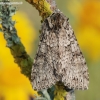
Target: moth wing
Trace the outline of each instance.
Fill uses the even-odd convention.
[[[62,82],[64,82],[65,86],[70,87],[68,88],[79,89],[85,90],[83,89],[88,89],[89,80],[89,76],[88,69],[86,63],[85,58],[84,58],[82,53],[77,42],[77,40],[74,34],[73,30],[69,24],[69,23],[66,18],[66,22],[65,20],[64,25],[66,24],[66,27],[63,26],[61,29],[60,33],[59,34],[59,57],[60,55],[59,64],[59,69],[60,69],[58,73],[62,76]]]
[[[54,71],[54,67],[52,59],[52,54],[54,53],[56,52],[54,52],[52,53],[52,46],[51,48],[50,45],[51,43],[51,46],[55,45],[55,40],[53,35],[56,35],[51,32],[51,33],[48,32],[48,28],[46,27],[45,26],[46,23],[44,21],[44,24],[42,28],[42,32],[40,36],[40,39],[38,48],[37,53],[35,58],[34,63],[32,67],[32,71],[31,76],[33,88],[37,90],[45,89],[49,88],[56,83],[57,79],[56,77],[55,79]]]

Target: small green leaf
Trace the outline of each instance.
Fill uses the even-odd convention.
[[[5,46],[10,47],[14,46],[13,45],[13,42],[9,40],[7,40],[7,45]]]
[[[10,31],[14,28],[10,27]]]
[[[14,26],[16,22],[14,21],[13,21],[10,23]]]
[[[12,16],[16,13],[14,12],[12,12],[8,15],[11,16]]]
[[[15,34],[14,36],[13,34],[12,39],[15,43],[19,43],[20,41],[20,40]]]
[[[9,28],[8,24],[4,23],[6,24],[3,24],[3,28],[4,27],[8,29]]]

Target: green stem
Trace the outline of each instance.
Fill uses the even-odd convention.
[[[21,72],[25,75],[31,80],[31,70],[33,62],[33,61],[30,56],[29,56],[25,50],[25,48],[21,42],[18,36],[17,35],[17,31],[15,27],[15,21],[12,20],[12,16],[15,14],[16,10],[16,8],[6,4],[7,5],[0,5],[0,16],[2,28],[1,28],[5,39],[7,43],[7,47],[10,49],[11,53],[12,54],[14,58],[16,63],[18,64],[21,69]],[[4,2],[8,2],[10,1],[4,0],[1,1]]]

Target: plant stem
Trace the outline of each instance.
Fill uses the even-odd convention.
[[[15,14],[16,10],[16,8],[10,5],[6,4],[4,5],[0,5],[0,16],[2,28],[1,28],[5,39],[7,43],[7,47],[10,49],[11,53],[12,54],[14,58],[16,63],[18,64],[21,69],[22,74],[26,75],[31,81],[31,70],[33,62],[33,61],[30,56],[29,56],[25,50],[25,48],[21,42],[17,34],[17,31],[15,27],[15,21],[12,20],[12,16]],[[10,2],[7,0],[2,0],[2,2]]]
[[[39,13],[43,20],[52,14],[52,9],[51,11],[50,4],[45,0],[26,0],[26,1],[36,8],[39,12]]]

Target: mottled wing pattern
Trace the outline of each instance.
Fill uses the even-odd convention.
[[[63,14],[59,12],[60,13],[55,13],[53,14],[45,20],[42,26],[42,31],[40,36],[40,40],[37,53],[35,59],[34,64],[32,68],[32,83],[34,88],[38,90],[39,90],[50,87],[56,83],[58,81],[62,81],[66,87],[67,86],[68,88],[79,89],[83,89],[81,90],[88,89],[89,79],[86,62],[84,56],[83,58],[82,52],[81,52],[75,36],[73,30],[69,24],[68,19]]]
[[[83,56],[82,52],[81,52],[75,36],[73,30],[69,24],[67,24],[68,30],[66,27],[66,31],[64,27],[62,27],[61,31],[59,33],[59,58],[60,56],[59,63],[59,68],[57,69],[60,69],[58,73],[62,76],[62,80],[61,81],[65,83],[63,84],[69,88],[76,89],[80,89],[85,90],[83,89],[88,89],[89,80],[88,71],[88,70],[85,59]],[[65,22],[68,23],[68,21]]]
[[[34,62],[34,64],[32,68],[32,75],[31,75],[33,87],[34,89],[39,90],[47,88],[55,84],[56,81],[58,81],[56,77],[55,78],[54,66],[57,66],[53,64],[55,62],[53,62],[54,60],[52,59],[58,59],[58,55],[56,53],[57,48],[58,50],[57,45],[57,38],[54,32],[53,34],[51,31],[48,31],[47,22],[44,22],[42,26],[43,26],[42,29],[42,33],[40,35],[40,39],[37,52]]]

